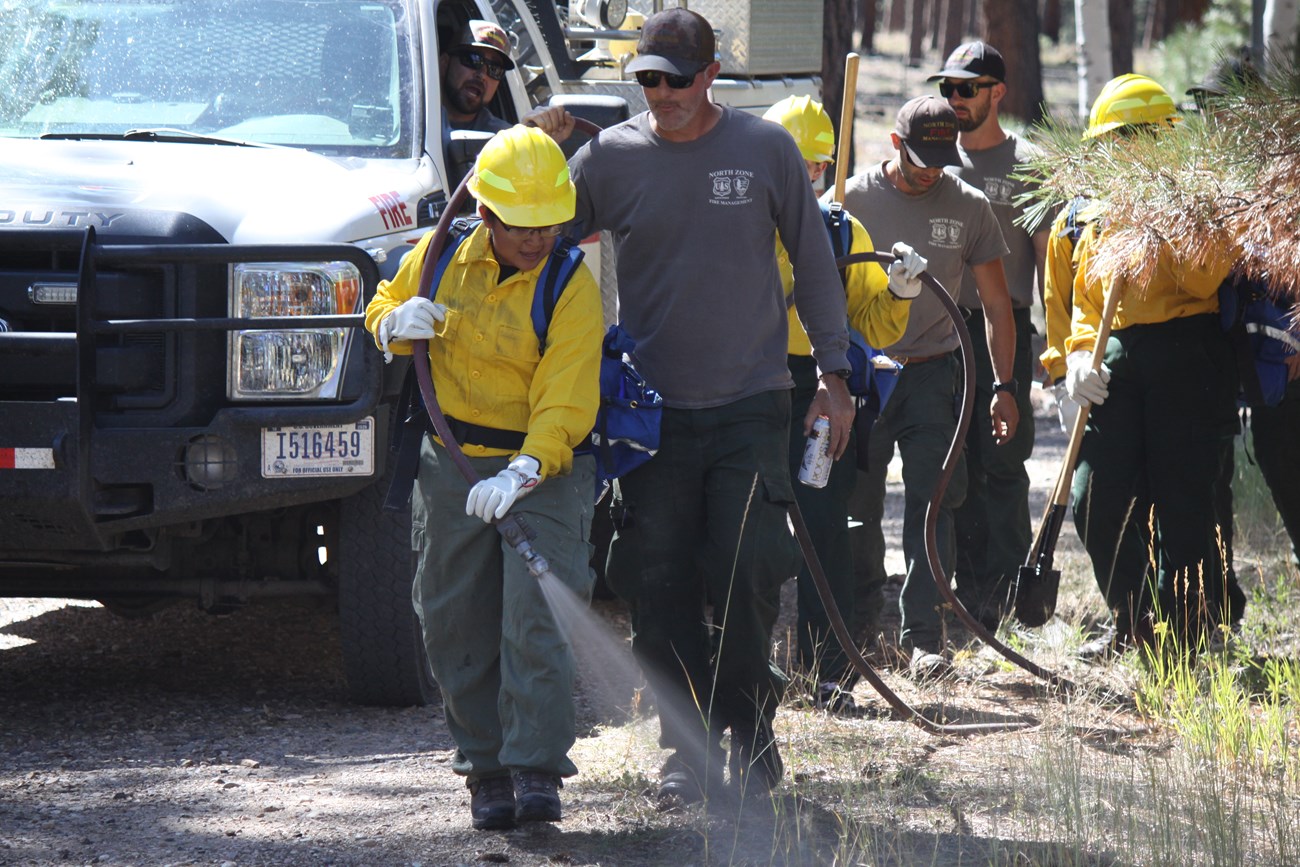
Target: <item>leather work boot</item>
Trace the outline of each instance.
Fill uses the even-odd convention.
[[[784,769],[770,721],[760,719],[757,724],[733,725],[731,731],[731,747],[729,759],[732,786],[738,793],[767,794],[779,784]]]
[[[468,781],[467,785],[471,792],[471,804],[472,827],[477,830],[503,830],[515,827],[516,802],[514,785],[508,775],[497,776]]]
[[[513,772],[514,782],[513,799],[515,803],[513,818],[519,823],[536,822],[559,822],[562,817],[562,806],[557,790],[563,786],[560,778],[552,774],[538,771],[519,770]]]
[[[662,769],[661,781],[657,794],[658,807],[662,810],[671,810],[721,796],[724,791],[720,759],[710,764],[707,773],[696,770],[678,754],[674,753],[665,762]]]

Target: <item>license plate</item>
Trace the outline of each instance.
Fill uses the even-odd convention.
[[[338,425],[266,428],[262,429],[262,477],[267,478],[283,478],[313,476],[354,475],[366,476],[374,474],[374,418],[367,417],[353,423]]]

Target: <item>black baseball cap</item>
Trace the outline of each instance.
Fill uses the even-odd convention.
[[[909,100],[899,111],[896,120],[895,131],[902,141],[911,162],[922,168],[931,168],[962,165],[957,145],[958,137],[958,119],[956,113],[947,102],[933,95],[926,95]]]
[[[713,29],[706,19],[697,13],[681,7],[674,7],[655,14],[645,21],[637,46],[637,55],[626,67],[626,72],[656,71],[685,76],[692,76],[714,61],[716,47]]]
[[[983,41],[974,41],[957,46],[948,57],[942,70],[929,76],[926,80],[931,82],[946,78],[965,79],[973,79],[984,76],[1005,82],[1006,73],[1004,60],[999,51]]]
[[[1248,59],[1238,56],[1227,56],[1216,62],[1200,83],[1185,90],[1188,95],[1206,94],[1212,96],[1224,96],[1232,92],[1261,84],[1263,79]]]

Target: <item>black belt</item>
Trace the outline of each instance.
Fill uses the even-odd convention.
[[[498,429],[465,422],[450,416],[445,416],[446,420],[454,438],[461,445],[469,444],[493,449],[516,450],[521,449],[526,437],[525,433],[512,430]]]

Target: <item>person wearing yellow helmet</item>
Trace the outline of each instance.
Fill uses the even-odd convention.
[[[826,487],[794,486],[794,493],[837,606],[850,628],[854,631],[854,571],[848,525],[849,501],[857,475],[855,460],[834,461]],[[898,253],[911,264],[913,282],[907,285],[907,265],[899,263],[891,270],[894,280],[877,263],[857,263],[844,271],[850,325],[874,347],[888,345],[902,337],[913,298],[921,286],[914,279],[927,264],[908,247]],[[857,678],[842,647],[831,631],[828,616],[805,563],[797,579],[798,620],[797,641],[799,663],[817,684],[812,700],[817,707],[849,713],[854,707],[851,691]],[[784,98],[764,113],[764,119],[781,125],[791,134],[805,161],[810,182],[816,185],[832,162],[835,139],[831,120],[820,103],[807,96]],[[803,419],[817,390],[817,368],[810,341],[797,315],[789,316],[788,362],[794,382],[790,458],[792,475],[797,475],[804,451]],[[845,212],[822,207],[836,256],[875,251],[871,238],[861,223]],[[777,257],[788,305],[795,314],[793,272],[784,245],[777,239]],[[840,251],[839,219],[848,220],[848,246]],[[856,437],[849,445],[848,455],[856,454]]]
[[[1194,260],[1175,237],[1162,251],[1150,277],[1138,285],[1125,275],[1097,264],[1111,236],[1105,226],[1094,221],[1080,234],[1073,252],[1072,321],[1064,342],[1066,391],[1075,402],[1091,406],[1072,492],[1075,526],[1090,556],[1098,585],[1116,619],[1112,649],[1138,643],[1153,649],[1157,633],[1168,632],[1164,648],[1193,654],[1216,630],[1237,620],[1243,600],[1233,600],[1235,580],[1224,558],[1220,535],[1216,499],[1227,449],[1236,430],[1237,377],[1232,348],[1218,321],[1218,290],[1237,256],[1230,250],[1204,261]],[[1177,119],[1174,101],[1157,82],[1132,73],[1111,81],[1095,101],[1085,138],[1095,139],[1133,129],[1162,131]],[[1105,299],[1110,292],[1121,292],[1106,346],[1096,344]],[[1155,563],[1156,579],[1152,588],[1135,565],[1142,557]],[[1146,537],[1134,526],[1150,524],[1154,557],[1140,549]],[[1094,353],[1102,353],[1101,365],[1093,370]]]
[[[391,281],[382,282],[366,310],[366,325],[385,354],[411,354],[414,340],[428,340],[428,362],[440,404],[480,481],[471,487],[456,472],[440,439],[423,436],[412,501],[413,535],[419,549],[414,594],[431,666],[444,698],[448,726],[458,747],[452,769],[468,778],[472,824],[477,829],[509,828],[519,822],[560,820],[559,780],[577,772],[567,753],[575,741],[572,656],[535,579],[490,523],[510,513],[523,515],[538,532],[533,544],[572,591],[585,598],[592,591],[587,538],[593,511],[594,463],[590,454],[574,455],[593,427],[598,405],[598,376],[603,318],[597,285],[585,265],[579,265],[559,295],[542,344],[532,324],[532,301],[561,229],[574,215],[575,194],[564,156],[554,141],[539,130],[517,125],[495,135],[481,151],[471,185],[482,221],[467,231],[434,289],[435,301],[419,297],[418,286],[433,232],[421,239]]]

